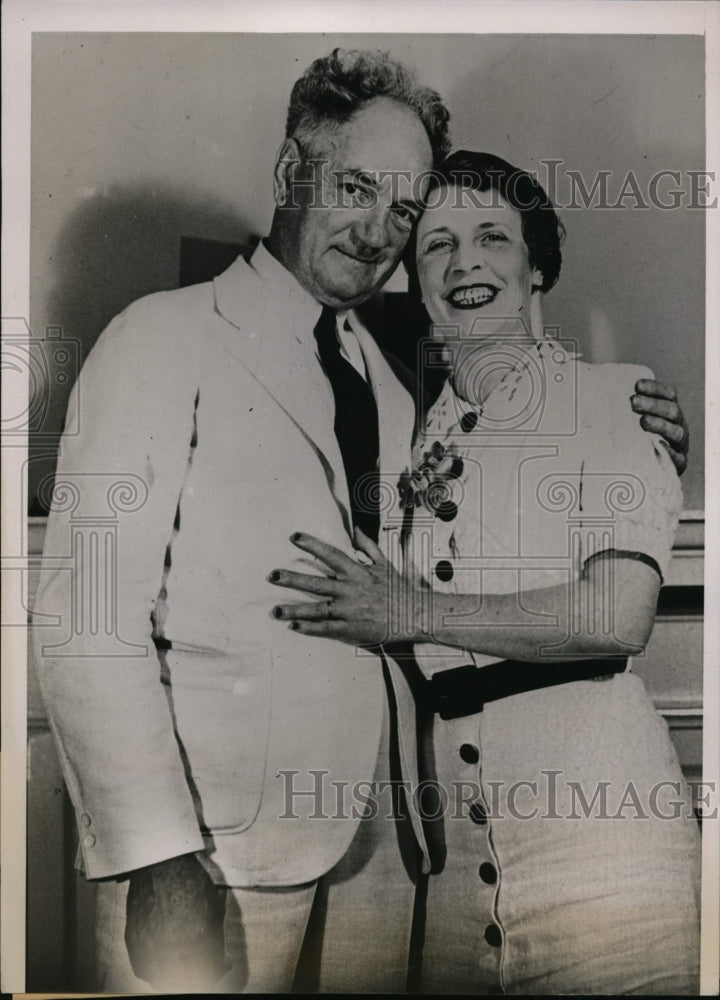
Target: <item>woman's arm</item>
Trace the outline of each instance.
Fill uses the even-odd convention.
[[[356,646],[395,642],[428,643],[453,646],[503,658],[536,661],[571,655],[634,655],[644,647],[652,628],[660,582],[656,571],[636,559],[601,554],[588,561],[582,578],[569,584],[501,595],[447,594],[434,591],[398,573],[373,543],[358,531],[357,544],[372,560],[371,565],[358,564],[335,548],[307,535],[294,535],[292,540],[297,546],[323,560],[332,575],[323,578],[274,569],[269,578],[275,584],[320,596],[321,600],[310,603],[276,605],[272,615],[302,634],[333,638]]]
[[[652,630],[660,582],[655,570],[635,559],[609,556],[590,560],[582,578],[565,585],[557,585],[510,594],[458,595],[432,592],[431,634],[429,638],[412,637],[413,642],[429,641],[508,659],[540,661],[562,655],[635,655],[644,648]]]

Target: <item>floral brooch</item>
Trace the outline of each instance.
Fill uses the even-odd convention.
[[[403,509],[424,507],[428,511],[442,520],[452,520],[457,512],[457,507],[452,498],[452,483],[462,475],[464,464],[454,443],[446,447],[440,441],[435,441],[414,469],[403,472],[398,483],[401,505]]]

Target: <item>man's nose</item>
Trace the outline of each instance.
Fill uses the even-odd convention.
[[[364,209],[356,220],[352,230],[359,247],[369,250],[380,250],[389,244],[388,224],[389,220],[389,212],[382,205],[377,205],[372,208]]]

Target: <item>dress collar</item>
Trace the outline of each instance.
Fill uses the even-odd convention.
[[[551,338],[545,338],[530,343],[518,350],[516,360],[493,388],[481,408],[455,394],[451,376],[447,379],[437,400],[430,410],[425,430],[426,436],[450,432],[462,424],[463,419],[472,414],[474,419],[498,414],[509,407],[514,411],[519,407],[513,401],[519,392],[521,398],[529,392],[531,396],[538,391],[534,383],[538,373],[542,373],[545,392],[554,393],[563,382],[554,379],[554,374],[565,365],[579,358],[578,354],[568,351],[557,341]],[[479,418],[478,429],[482,429],[483,421]],[[485,430],[492,429],[492,422]]]

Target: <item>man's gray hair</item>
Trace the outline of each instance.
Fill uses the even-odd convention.
[[[413,71],[383,52],[336,49],[329,55],[315,60],[293,87],[287,116],[286,137],[296,139],[304,157],[320,155],[323,138],[337,130],[355,114],[375,98],[386,97],[406,106],[416,114],[426,130],[432,148],[434,163],[438,164],[449,152],[451,147],[448,124],[450,116],[439,94],[433,89],[419,85]]]

